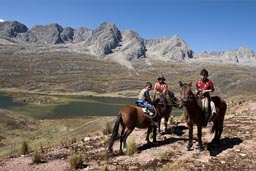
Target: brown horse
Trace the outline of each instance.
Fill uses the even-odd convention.
[[[151,121],[149,117],[142,111],[141,107],[137,106],[127,105],[120,109],[119,113],[116,120],[109,143],[109,145],[107,151],[112,153],[113,149],[112,148],[118,134],[119,125],[121,125],[120,145],[119,153],[123,153],[122,148],[122,142],[125,149],[126,145],[126,141],[127,137],[131,134],[135,127],[143,129],[148,128],[146,139],[148,144],[150,142],[149,138],[149,134],[151,133],[153,128],[153,141],[155,144],[156,140],[156,126],[151,124]],[[158,116],[156,115],[155,119],[157,120]]]
[[[161,127],[160,129],[161,122],[161,118],[164,118],[164,131],[166,132],[168,127],[167,126],[168,121],[170,117],[172,110],[173,107],[178,107],[178,99],[175,97],[173,92],[170,91],[169,90],[167,95],[170,96],[167,98],[170,98],[170,103],[168,103],[167,99],[166,101],[166,97],[165,96],[166,107],[163,106],[165,105],[158,103],[156,105],[156,106],[158,113],[159,117],[158,122],[158,133],[161,133]],[[155,101],[155,102],[160,102],[159,96]]]
[[[189,140],[187,148],[187,150],[191,150],[192,146],[193,130],[193,124],[197,124],[198,149],[200,151],[202,151],[202,133],[203,115],[203,111],[200,104],[201,104],[200,99],[195,96],[191,89],[192,85],[192,83],[187,84],[185,83],[180,82],[181,92],[180,90],[181,105],[184,106],[184,115],[187,122],[187,125],[189,129]],[[217,114],[210,120],[213,121],[213,126],[211,132],[215,132],[214,138],[213,138],[212,142],[214,143],[218,143],[220,139],[223,129],[224,116],[227,108],[227,106],[226,102],[219,97],[218,96],[214,96],[210,99],[215,103]]]

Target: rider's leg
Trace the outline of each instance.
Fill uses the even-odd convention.
[[[202,103],[202,107],[204,115],[203,124],[204,127],[208,126],[207,125],[208,120],[209,116],[209,101],[207,97],[206,97],[202,99],[201,98]]]
[[[160,98],[160,102],[163,104],[165,109],[166,109],[166,103],[164,95],[162,94]]]
[[[167,104],[170,105],[172,104],[170,95],[168,94],[167,93],[165,97],[166,97]]]
[[[213,118],[216,114],[216,109],[215,105],[213,101],[210,101],[211,113],[210,118],[209,116],[209,121],[212,121]]]

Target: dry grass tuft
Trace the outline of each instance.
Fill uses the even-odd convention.
[[[83,167],[83,159],[81,154],[72,154],[74,155],[70,156],[69,161],[69,165],[71,169],[78,169]]]
[[[38,164],[42,162],[42,157],[40,152],[39,151],[35,151],[32,156],[32,163]]]
[[[133,155],[133,154],[137,153],[137,145],[134,138],[132,139],[129,141],[128,141],[126,149],[126,153],[129,155]]]
[[[22,144],[21,149],[21,154],[23,155],[28,154],[29,150],[29,149],[28,145],[26,141],[25,140]]]

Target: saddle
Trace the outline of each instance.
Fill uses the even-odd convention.
[[[143,100],[138,100],[135,102],[137,106],[141,107],[143,112],[148,115],[150,116],[154,116],[155,112],[155,110],[151,109],[153,110],[147,109],[147,108],[144,103]]]

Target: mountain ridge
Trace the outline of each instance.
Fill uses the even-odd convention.
[[[104,58],[108,56],[116,56],[110,54],[115,54],[120,58],[124,59],[116,61],[122,64],[122,60],[126,62],[134,59],[147,58],[153,60],[157,60],[181,62],[188,60],[195,62],[210,62],[240,64],[252,65],[255,64],[256,56],[255,52],[251,49],[247,47],[241,47],[236,50],[230,50],[219,52],[209,52],[203,51],[196,55],[193,50],[186,41],[185,41],[177,34],[170,38],[164,37],[147,40],[143,38],[136,32],[132,30],[119,30],[115,24],[108,22],[104,22],[94,29],[83,27],[76,29],[69,27],[64,28],[60,25],[56,23],[45,25],[36,25],[31,28],[29,28],[23,24],[17,21],[6,21],[0,23],[0,44],[6,45],[11,44],[22,46],[28,46],[33,45],[34,49],[38,46],[42,47],[42,46],[55,48],[59,50],[69,50],[81,53],[86,53],[94,57],[100,58]],[[59,48],[62,44],[65,48]],[[113,57],[114,60],[117,59]]]

